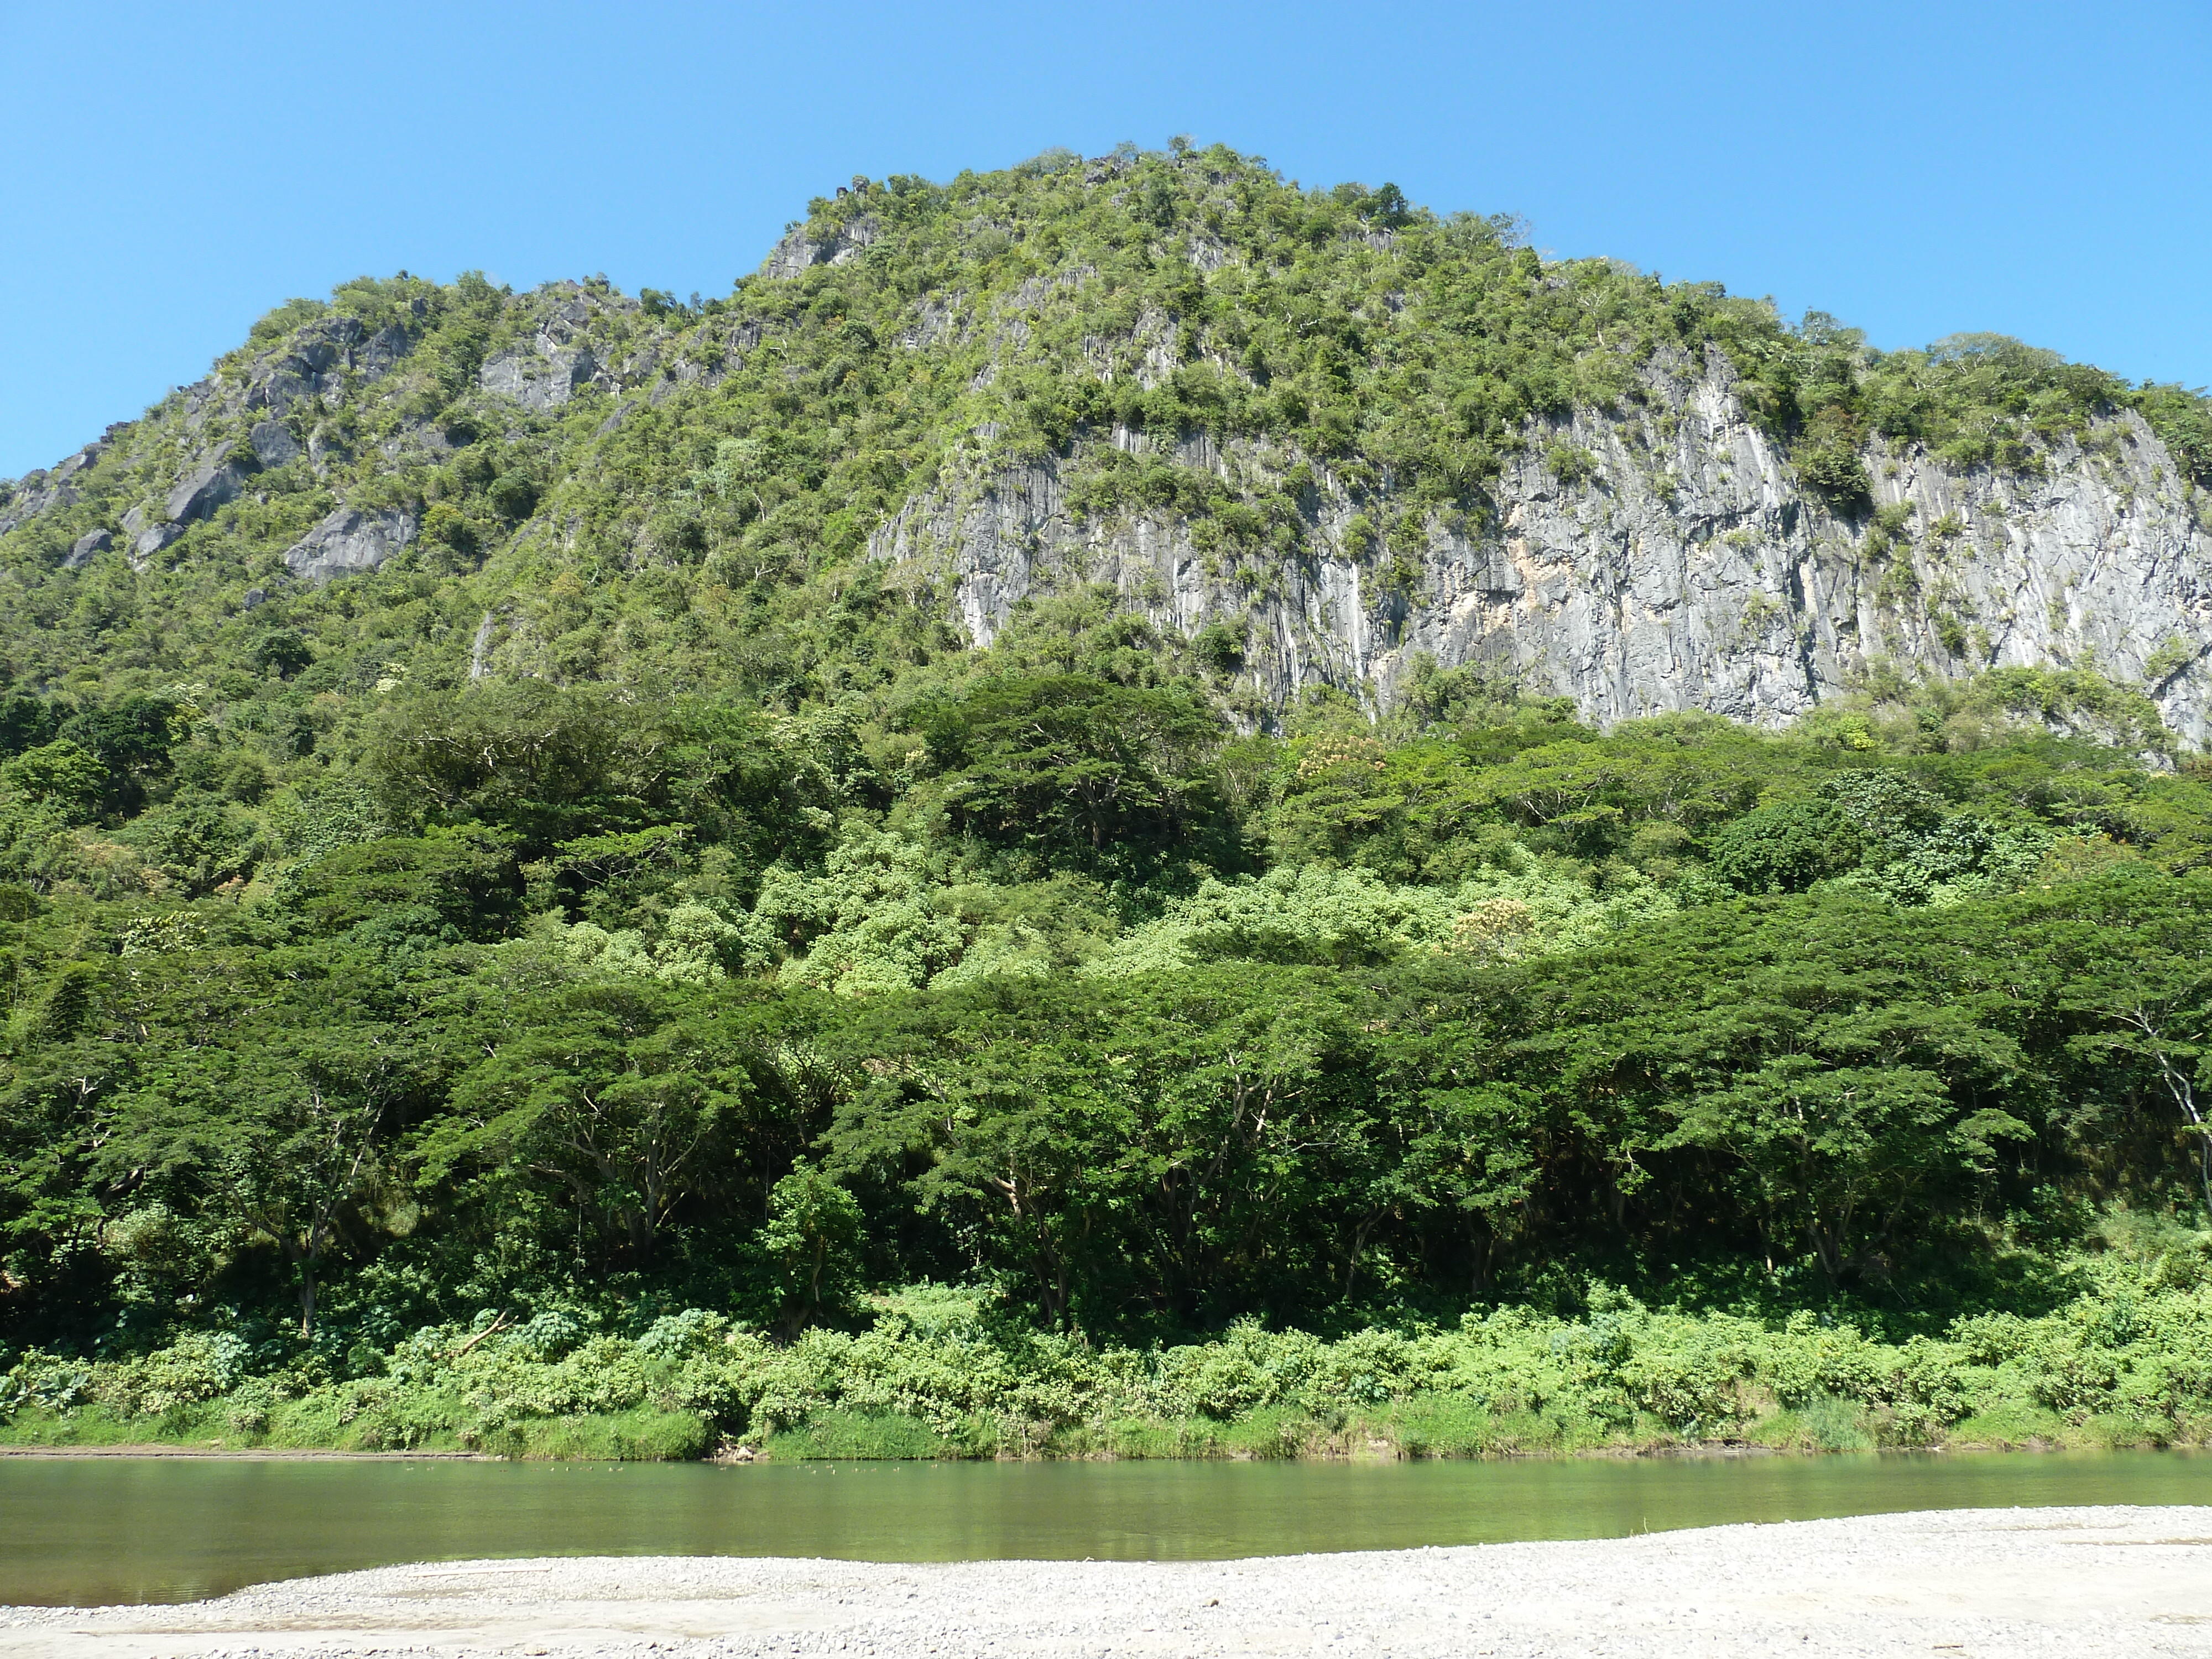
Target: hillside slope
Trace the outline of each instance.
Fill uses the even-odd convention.
[[[2212,440],[2205,402],[1987,337],[1878,356],[1841,326],[1595,261],[1546,264],[1506,223],[1422,214],[1390,188],[1302,191],[1228,151],[1173,151],[856,185],[821,202],[728,297],[368,278],[273,312],[209,378],[6,494],[0,553],[0,1434],[690,1452],[728,1431],[828,1451],[1192,1449],[1642,1444],[1753,1433],[1790,1445],[2033,1436],[2135,1444],[2212,1438],[2212,821],[2198,567]]]
[[[1389,707],[1418,656],[1572,700],[1586,719],[1703,708],[1770,725],[1888,676],[1959,678],[1993,667],[2085,668],[2146,687],[2172,730],[2201,742],[2212,680],[2197,664],[2212,629],[2203,483],[2212,477],[2212,429],[2202,398],[2124,382],[1992,337],[1881,357],[1825,318],[1785,329],[1765,306],[1598,260],[1543,264],[1506,222],[1419,213],[1390,189],[1300,192],[1249,159],[1220,150],[1039,161],[940,187],[905,177],[839,190],[728,297],[695,306],[570,283],[516,296],[476,282],[364,281],[270,314],[213,375],[4,495],[0,537],[15,678],[204,674],[294,608],[330,627],[319,584],[374,570],[405,575],[440,621],[318,668],[337,690],[493,673],[645,684],[666,672],[783,701],[823,696],[854,671],[822,612],[857,582],[917,607],[896,633],[987,646],[1024,598],[1104,581],[1166,638],[1198,642],[1246,725],[1264,724],[1317,681]]]

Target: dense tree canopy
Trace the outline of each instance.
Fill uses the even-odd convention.
[[[2137,410],[2198,487],[2212,484],[2203,401],[1977,336],[1885,356],[1840,325],[1599,261],[1544,262],[1509,222],[1426,214],[1393,187],[1304,191],[1243,156],[1182,150],[954,179],[866,181],[813,204],[800,236],[854,252],[705,301],[586,289],[617,347],[660,377],[635,398],[495,404],[478,378],[525,322],[485,280],[360,282],[270,314],[221,379],[264,400],[227,427],[181,393],[78,476],[70,500],[0,536],[0,1347],[137,1359],[216,1342],[335,1384],[406,1365],[422,1328],[499,1329],[552,1365],[595,1320],[676,1364],[734,1331],[810,1352],[890,1297],[915,1330],[961,1296],[1024,1355],[1298,1325],[1388,1346],[1376,1332],[1589,1311],[1614,1292],[1750,1317],[1838,1311],[1906,1332],[2051,1306],[2059,1256],[2138,1213],[2199,1219],[2212,1200],[2212,772],[2161,726],[2148,693],[2077,666],[1914,685],[1881,673],[1783,732],[1686,714],[1592,727],[1566,702],[1421,660],[1389,706],[1319,686],[1282,709],[1252,701],[1234,629],[1158,629],[1104,587],[1025,600],[988,649],[969,648],[933,577],[872,553],[902,501],[961,459],[1063,459],[1072,518],[1169,507],[1189,520],[1194,555],[1260,583],[1306,549],[1299,477],[1233,490],[1180,447],[1267,434],[1350,479],[1380,574],[1431,519],[1480,528],[1500,467],[1545,415],[1632,401],[1644,365],[1715,352],[1801,477],[1858,523],[1869,434],[1913,439],[1956,465],[2032,472],[2054,444]],[[340,505],[409,525],[406,551],[372,574],[316,585],[270,573]],[[266,359],[343,336],[356,356],[275,435]],[[144,483],[204,463],[239,475],[216,508],[168,518]],[[154,527],[158,577],[72,550],[130,509]],[[1101,368],[1099,340],[1133,343],[1146,370]],[[405,339],[373,378],[368,343]]]

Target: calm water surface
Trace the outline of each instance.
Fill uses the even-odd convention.
[[[2212,1457],[2147,1453],[1426,1463],[1370,1465],[1235,1463],[647,1465],[0,1458],[0,1603],[88,1604],[189,1600],[264,1581],[416,1560],[568,1554],[787,1555],[906,1561],[1004,1558],[1173,1559],[1615,1535],[1676,1528],[1939,1508],[2212,1502]]]

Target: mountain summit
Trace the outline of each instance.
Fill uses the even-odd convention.
[[[283,623],[313,635],[312,683],[340,695],[499,676],[722,690],[790,705],[894,678],[896,665],[992,642],[1029,600],[1103,586],[1167,648],[1197,654],[1246,729],[1266,726],[1317,684],[1388,708],[1424,659],[1572,702],[1597,722],[1690,708],[1772,725],[1885,678],[1956,679],[1994,668],[2086,669],[2142,686],[2182,737],[2206,736],[2212,600],[2204,586],[2212,417],[2200,396],[2124,380],[1996,336],[1884,355],[1820,313],[1788,326],[1768,304],[1602,260],[1545,262],[1509,219],[1430,214],[1391,185],[1306,191],[1227,149],[1124,149],[1089,161],[1064,152],[940,185],[905,175],[838,186],[726,297],[624,296],[598,278],[511,294],[478,278],[361,280],[273,312],[210,374],[58,465],[0,489],[9,666],[18,683],[205,678]]]

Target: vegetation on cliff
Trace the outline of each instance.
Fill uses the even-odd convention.
[[[1281,709],[1253,702],[1230,630],[1164,635],[1096,587],[1029,604],[987,652],[967,648],[925,576],[868,559],[866,539],[934,470],[979,453],[1071,456],[1085,512],[1172,502],[1254,581],[1303,552],[1297,484],[1232,493],[1164,440],[1265,433],[1363,490],[1377,565],[1434,514],[1482,522],[1498,463],[1554,412],[1635,399],[1649,363],[1722,358],[1749,407],[1838,514],[1860,512],[1869,433],[2021,471],[2139,411],[2189,478],[2212,483],[2203,402],[1986,339],[1881,356],[1839,326],[1597,261],[1545,264],[1505,222],[1426,215],[1388,188],[1304,191],[1228,151],[1177,151],[854,187],[816,204],[764,275],[712,301],[368,280],[273,313],[217,374],[0,503],[1,1404],[14,1432],[690,1450],[724,1433],[818,1448],[1298,1450],[1371,1426],[1417,1449],[1765,1435],[1793,1444],[2017,1437],[2198,1439],[2212,1407],[2202,1330],[2212,792],[2144,691],[2076,668],[1924,685],[1887,676],[1779,733],[1686,714],[1593,730],[1562,702],[1425,664],[1387,712],[1323,687]],[[335,548],[378,568],[331,580]]]

